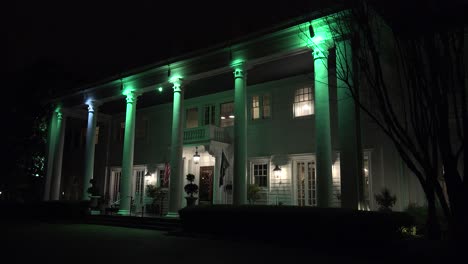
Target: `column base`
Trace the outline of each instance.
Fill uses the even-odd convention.
[[[126,210],[122,209],[118,211],[117,214],[118,215],[125,216],[129,216],[130,214],[130,210]]]
[[[170,218],[179,218],[179,216],[178,212],[168,212],[165,216],[165,217]]]

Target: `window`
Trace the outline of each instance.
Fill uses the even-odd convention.
[[[259,96],[257,95],[252,97],[252,120],[269,118],[270,116],[270,97],[269,95],[265,95]]]
[[[190,108],[192,109],[187,109],[186,120],[186,128],[191,128],[198,127],[198,108]]]
[[[215,105],[208,105],[210,106],[205,106],[203,109],[204,113],[203,117],[203,125],[215,125]]]
[[[296,90],[295,95],[293,111],[294,111],[294,117],[297,117],[310,115],[314,114],[314,105],[312,97],[312,88],[308,87],[310,88],[301,88]]]
[[[268,164],[266,163],[259,163],[257,164],[253,164],[252,167],[253,172],[252,173],[253,179],[253,183],[259,186],[260,187],[266,187],[268,186],[267,182],[268,174]]]
[[[233,102],[229,102],[227,103],[221,104],[221,108],[220,117],[221,119],[220,126],[223,127],[233,126],[234,124],[234,104]]]

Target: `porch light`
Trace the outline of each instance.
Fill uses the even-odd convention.
[[[146,173],[144,176],[146,177],[151,176],[151,174],[148,169]]]
[[[196,165],[197,163],[198,165],[198,163],[200,159],[200,155],[198,153],[198,147],[196,147],[196,151],[193,157],[193,159]]]
[[[223,120],[227,118],[223,117],[225,116],[221,116],[221,120],[222,118]]]
[[[235,116],[233,115],[229,115],[229,118],[233,119]]]
[[[163,86],[162,88],[161,86],[156,89],[160,92],[164,91],[163,90]]]
[[[277,164],[273,170],[274,171],[274,175],[276,178],[280,178],[281,174],[281,167],[280,169],[278,165]]]

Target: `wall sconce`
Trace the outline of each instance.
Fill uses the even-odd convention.
[[[151,172],[150,174],[149,170],[147,170],[146,174],[143,176],[147,177],[151,176]]]
[[[196,147],[196,149],[195,153],[193,157],[193,162],[194,160],[195,164],[198,164],[200,159],[200,155],[198,153],[198,147]]]
[[[277,164],[273,170],[274,174],[274,175],[276,178],[280,178],[281,174],[281,167],[280,169],[278,165]]]

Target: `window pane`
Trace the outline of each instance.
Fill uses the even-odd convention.
[[[187,110],[186,119],[186,128],[191,128],[198,127],[198,109],[196,108],[192,108]]]
[[[252,119],[259,119],[260,117],[260,112],[259,108],[253,108],[252,111]]]
[[[301,88],[296,90],[295,100],[293,108],[294,113],[294,117],[305,116],[314,114],[314,104],[311,92],[313,90],[310,88]]]
[[[234,103],[232,102],[227,103],[221,104],[220,118],[221,118],[220,126],[222,127],[233,126],[234,122]]]

